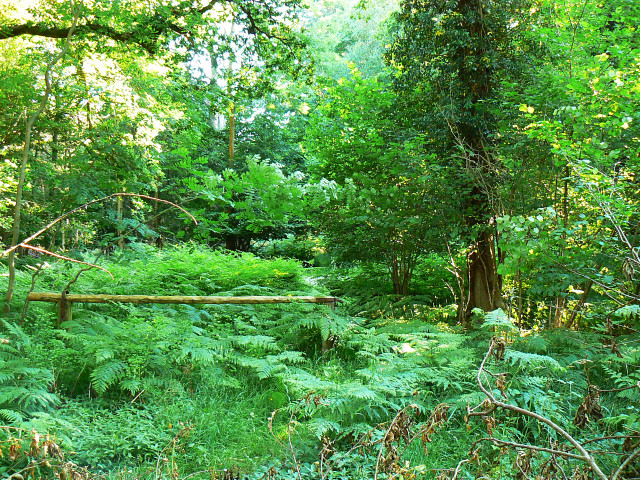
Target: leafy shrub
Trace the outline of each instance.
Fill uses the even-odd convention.
[[[319,246],[320,240],[316,238],[295,236],[291,235],[286,238],[278,240],[273,240],[258,248],[256,253],[263,257],[272,258],[276,257],[291,258],[309,262],[313,261],[315,255],[322,250]]]

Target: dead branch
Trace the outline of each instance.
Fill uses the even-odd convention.
[[[482,382],[482,374],[486,371],[485,366],[488,360],[493,353],[497,338],[494,337],[486,354],[478,370],[477,377],[477,382],[480,389],[487,397],[490,403],[501,409],[512,411],[516,413],[530,417],[550,427],[568,441],[573,447],[579,451],[581,455],[575,457],[583,461],[588,464],[597,477],[602,480],[607,480],[607,478],[591,455],[578,441],[565,430],[554,422],[549,419],[529,410],[502,402],[496,399],[492,392],[485,387]]]
[[[181,425],[182,427],[169,443],[168,443],[160,450],[156,464],[155,473],[155,480],[159,480],[162,476],[160,463],[164,458],[163,454],[167,451],[173,450],[177,445],[180,440],[185,437],[189,436],[194,427],[195,426],[188,424],[190,425]]]
[[[460,461],[456,467],[453,475],[452,480],[456,480],[460,472],[460,470],[463,464],[468,463],[472,460],[470,459],[464,459]]]
[[[633,453],[629,455],[611,477],[611,480],[617,480],[620,476],[627,466],[631,465],[631,461],[632,462],[640,456],[640,448],[637,448]]]
[[[175,208],[177,208],[191,218],[192,221],[197,225],[198,223],[194,216],[182,207],[170,201],[157,198],[141,194],[127,193],[122,192],[113,194],[97,199],[93,200],[71,210],[58,217],[41,229],[23,241],[2,252],[0,256],[4,256],[10,253],[19,247],[24,247],[30,242],[48,230],[61,221],[71,216],[76,213],[85,209],[94,204],[106,201],[119,196],[140,198],[148,200],[156,201],[170,205]]]
[[[392,429],[403,415],[405,414],[408,409],[412,408],[418,410],[419,406],[413,403],[408,405],[399,411],[391,422],[384,435],[377,458],[375,471],[374,474],[374,480],[377,480],[379,471],[380,463],[383,453],[385,447],[387,443],[386,441],[389,436]]]
[[[638,389],[640,392],[640,381],[636,383],[636,384],[625,387],[623,387],[615,389],[605,389],[607,390],[600,389],[598,390],[602,393],[615,393],[624,391],[632,389]]]
[[[42,270],[44,262],[39,263],[32,276],[32,279],[30,289],[28,293],[29,294],[32,293],[35,288],[35,284],[38,276]],[[26,299],[23,308],[22,314],[20,320],[19,325],[22,326],[28,309],[29,303],[28,294]]]
[[[519,448],[549,453],[560,456],[573,459],[580,460],[584,460],[583,456],[566,452],[559,450],[532,445],[526,444],[521,444],[497,439],[489,437],[478,440],[481,442],[487,441],[493,443],[497,446],[507,446],[515,448]]]
[[[275,441],[281,446],[286,449],[291,453],[295,468],[296,468],[297,476],[298,480],[302,480],[302,477],[299,464],[293,446],[291,438],[291,426],[294,422],[294,417],[298,410],[303,404],[311,399],[315,391],[310,391],[305,397],[300,400],[291,413],[289,420],[287,424],[288,446],[285,446],[278,438],[273,429],[273,422],[276,415],[281,409],[274,410],[268,420],[268,428]]]
[[[42,253],[63,260],[88,266],[92,268],[96,268],[105,272],[110,275],[113,280],[114,278],[110,271],[104,268],[97,265],[82,261],[71,258],[63,255],[52,252],[42,248],[33,246],[25,243],[22,247],[28,249]]]
[[[92,269],[92,266],[97,263],[102,256],[109,248],[117,243],[121,239],[128,236],[130,234],[146,224],[160,217],[165,213],[175,207],[182,209],[182,208],[169,202],[168,202],[171,206],[147,220],[143,221],[140,221],[138,225],[128,230],[107,245],[103,247],[95,258],[93,264],[87,268],[80,269],[76,274],[73,279],[69,281],[67,285],[64,287],[63,291],[69,291],[70,287],[77,282],[81,274]],[[189,213],[183,210],[188,216],[189,214],[197,225],[197,221]]]
[[[450,404],[442,403],[435,407],[429,419],[409,440],[406,444],[404,449],[400,455],[401,458],[404,455],[411,444],[417,437],[421,437],[426,455],[426,442],[431,442],[430,435],[436,432],[435,427],[444,424],[447,420],[446,415],[450,406]]]

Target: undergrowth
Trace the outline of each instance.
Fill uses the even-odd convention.
[[[21,272],[12,315],[6,316],[0,330],[0,418],[0,475],[29,474],[34,478],[173,478],[367,479],[378,478],[580,478],[586,464],[574,458],[513,445],[534,445],[561,452],[567,447],[555,430],[533,418],[492,409],[477,382],[480,362],[495,338],[501,338],[505,348],[480,375],[499,399],[543,416],[583,442],[593,442],[598,452],[616,451],[621,455],[593,454],[605,472],[613,472],[638,441],[640,418],[638,408],[640,349],[632,333],[611,330],[621,318],[628,326],[636,312],[625,310],[613,315],[600,331],[578,332],[557,330],[521,333],[501,310],[477,318],[475,331],[463,333],[455,323],[455,309],[435,306],[437,299],[424,297],[399,298],[376,292],[375,274],[366,283],[366,270],[305,269],[296,261],[217,252],[190,246],[159,251],[142,246],[100,261],[114,278],[99,270],[84,272],[70,287],[70,293],[174,295],[323,295],[342,292],[346,303],[334,312],[328,307],[301,303],[278,305],[168,305],[74,304],[73,319],[57,327],[55,308],[32,302],[22,323],[18,313],[31,284],[31,276]],[[58,292],[67,287],[78,268],[59,263],[47,264],[36,280],[36,290]],[[617,478],[634,478],[634,465]]]

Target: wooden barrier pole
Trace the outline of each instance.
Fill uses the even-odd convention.
[[[61,323],[65,321],[69,321],[72,320],[72,302],[67,299],[66,291],[59,295],[60,297],[57,303],[58,305],[58,327],[60,327]]]
[[[338,302],[343,301],[336,297],[296,296],[166,296],[131,295],[92,295],[51,293],[31,292],[28,296],[29,301],[53,302],[58,304],[58,325],[65,321],[72,320],[72,306],[73,302],[90,303],[108,303],[112,302],[146,304],[151,303],[164,304],[272,304],[301,302],[330,305],[333,310]]]
[[[300,302],[333,305],[342,301],[336,297],[294,296],[159,296],[137,295],[69,294],[63,295],[59,293],[47,293],[31,292],[28,297],[29,301],[36,301],[57,303],[64,301],[73,303],[77,302],[86,303],[107,303],[112,302],[144,304],[148,303],[169,304],[266,304],[293,303]]]

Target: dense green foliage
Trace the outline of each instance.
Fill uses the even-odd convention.
[[[640,415],[627,407],[637,399],[638,354],[633,335],[617,334],[615,350],[601,343],[601,334],[549,330],[520,337],[512,319],[499,310],[486,316],[479,331],[466,336],[455,325],[455,310],[435,309],[427,298],[375,296],[376,286],[369,281],[339,292],[348,304],[333,313],[327,307],[304,304],[278,305],[144,306],[75,304],[73,320],[55,329],[55,309],[33,303],[23,325],[5,323],[2,356],[2,415],[13,427],[3,431],[4,471],[32,470],[43,476],[79,465],[125,477],[184,476],[201,471],[208,476],[227,467],[260,479],[270,467],[272,478],[289,478],[289,468],[300,468],[303,478],[372,478],[375,469],[433,478],[433,469],[445,473],[489,430],[497,440],[544,445],[560,439],[536,420],[497,412],[476,421],[466,411],[484,399],[475,382],[479,362],[497,332],[509,342],[503,364],[491,368],[508,376],[496,387],[511,403],[546,416],[583,440],[606,434],[604,450],[620,448],[624,436],[639,429]],[[225,255],[190,246],[160,252],[142,245],[134,251],[119,254],[99,263],[115,276],[108,291],[121,294],[213,294],[222,295],[318,293],[305,280],[311,277],[293,260],[263,260],[249,254]],[[475,444],[480,472],[508,475],[515,457],[487,444]],[[591,384],[600,387],[603,423],[590,419],[584,431],[571,423]],[[47,267],[37,281],[39,289],[59,291],[75,272],[61,262]],[[106,273],[94,270],[82,276],[75,288],[85,292],[104,291]],[[59,454],[36,453],[28,444],[34,440],[34,431],[61,450]],[[337,287],[349,284],[327,269],[315,271],[313,284],[322,279]],[[630,311],[621,311],[611,318],[614,325],[628,324]],[[323,355],[322,340],[332,335],[336,340],[332,349]],[[544,454],[531,459],[534,470],[550,462]],[[614,469],[616,458],[602,458],[602,468]],[[31,280],[20,275],[20,297]],[[354,295],[368,293],[373,301],[366,302]],[[614,395],[604,391],[633,386]],[[10,446],[22,444],[22,450],[10,453]],[[358,318],[346,313],[357,308]],[[415,435],[413,443],[401,444]]]
[[[637,1],[581,2],[449,0],[299,0],[22,2],[0,1],[0,292],[0,478],[293,480],[640,479],[640,229],[638,176],[640,164],[640,6]],[[27,300],[30,293],[198,296],[336,296],[338,304],[218,304],[45,303]]]

